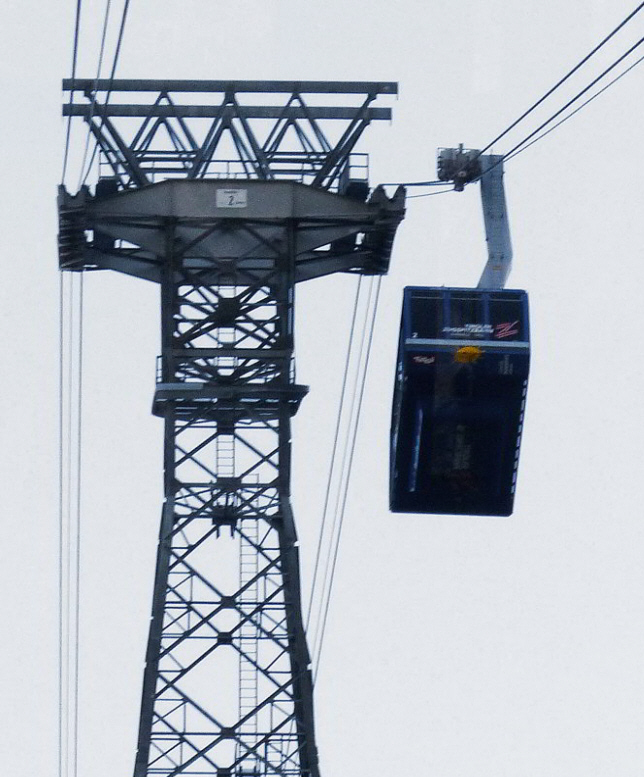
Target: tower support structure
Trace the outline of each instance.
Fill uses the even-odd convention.
[[[66,107],[67,112],[84,115],[99,142],[108,172],[92,193],[85,186],[75,195],[59,190],[60,267],[67,271],[111,269],[158,283],[161,296],[161,346],[152,411],[164,420],[164,491],[134,776],[209,775],[220,777],[318,777],[310,661],[302,619],[297,535],[290,503],[291,421],[308,389],[295,381],[293,319],[296,282],[336,272],[375,274],[386,272],[396,227],[404,215],[404,190],[390,198],[350,175],[349,156],[362,128],[373,118],[385,118],[368,105],[380,92],[391,93],[396,85],[342,84],[336,85],[247,82],[112,82],[110,91],[160,91],[150,105],[99,104],[96,92],[107,83],[81,81],[64,83],[68,89],[85,89],[89,105]],[[303,98],[307,88],[319,93],[361,95],[358,108],[311,109]],[[225,131],[237,153],[235,178],[211,174]],[[187,92],[224,90],[221,104],[178,106],[169,88]],[[286,104],[241,108],[235,96],[252,88],[255,93],[287,94]],[[346,124],[333,143],[322,132],[321,121],[329,118]],[[137,127],[119,131],[114,116],[141,119]],[[208,122],[200,137],[188,124],[189,118]],[[262,137],[252,125],[251,118],[261,122]]]

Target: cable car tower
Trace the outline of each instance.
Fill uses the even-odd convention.
[[[295,380],[293,353],[294,284],[336,272],[385,274],[396,229],[404,214],[404,190],[388,198],[381,187],[369,192],[365,156],[351,153],[365,128],[373,120],[390,119],[391,110],[373,103],[398,91],[395,83],[87,80],[65,80],[64,90],[83,94],[86,102],[65,104],[64,115],[84,117],[100,149],[100,176],[93,195],[85,185],[75,194],[59,189],[59,258],[62,271],[113,270],[160,284],[162,344],[152,411],[164,419],[164,491],[134,776],[208,775],[215,777],[319,777],[314,731],[310,663],[301,613],[297,536],[290,504],[291,421],[308,389]],[[335,96],[337,106],[319,103]]]

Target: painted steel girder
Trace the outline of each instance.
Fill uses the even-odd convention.
[[[165,551],[163,603],[155,607],[162,626],[149,645],[141,718],[150,722],[142,726],[135,775],[209,774],[218,776],[251,774],[290,777],[318,774],[312,734],[312,707],[302,686],[310,687],[307,652],[297,642],[292,623],[299,588],[292,576],[297,569],[297,552],[276,486],[262,486],[246,497],[247,512],[242,513],[236,503],[234,520],[205,502],[194,483],[188,493],[200,506],[191,510],[179,491],[175,516],[165,519],[160,539]],[[244,548],[252,559],[250,575],[235,578],[240,557],[244,560]]]
[[[75,89],[85,92],[99,91],[150,92],[167,93],[171,92],[188,93],[258,93],[307,94],[352,94],[377,95],[384,94],[397,95],[398,86],[396,82],[317,81],[313,80],[302,81],[282,80],[269,81],[255,80],[146,79],[63,79],[63,90]]]
[[[291,179],[304,181],[320,188],[342,188],[346,182],[350,154],[370,121],[391,119],[391,109],[371,106],[379,96],[397,94],[397,84],[389,82],[300,82],[65,79],[62,88],[71,92],[70,101],[63,106],[63,115],[83,117],[121,188],[142,187],[162,177],[197,179],[222,172],[231,166],[244,177],[264,180]],[[343,94],[343,106],[319,106],[315,97],[322,94]],[[87,103],[74,103],[74,92],[82,91]],[[257,104],[252,95],[269,95],[267,104]],[[133,92],[139,93],[135,103],[122,103]]]
[[[295,282],[335,272],[385,273],[394,234],[404,214],[404,189],[389,198],[377,188],[367,202],[323,191],[349,185],[349,155],[369,121],[390,115],[370,105],[378,94],[395,94],[395,84],[332,84],[320,82],[124,82],[66,82],[66,89],[83,89],[89,104],[66,110],[84,116],[122,192],[92,197],[85,187],[74,197],[60,189],[60,267],[65,270],[112,269],[161,284],[162,350],[154,410],[164,416],[164,498],[141,710],[135,777],[208,774],[212,777],[318,777],[309,656],[302,623],[297,540],[290,504],[290,420],[306,390],[295,381],[292,359],[293,291]],[[97,101],[97,91],[158,91],[151,105],[118,107]],[[303,97],[307,92],[361,94],[359,106],[348,109],[309,106]],[[169,91],[219,91],[224,92],[220,106],[178,106]],[[243,106],[235,95],[243,91],[287,93],[283,106]],[[226,140],[237,156],[239,174],[232,180],[201,178],[217,172]],[[334,139],[326,136],[327,121],[346,122]],[[205,135],[192,129],[210,118]],[[165,174],[175,180],[147,185]],[[140,116],[121,121],[117,113]]]
[[[81,116],[87,118],[93,115],[100,119],[103,114],[113,117],[145,118],[149,117],[168,118],[218,118],[228,109],[232,117],[244,119],[279,119],[298,120],[310,118],[321,120],[348,120],[359,118],[361,114],[361,108],[340,107],[262,106],[252,107],[237,105],[233,110],[227,106],[157,104],[149,105],[110,103],[106,106],[97,103],[93,110],[91,104],[64,104],[63,109],[63,116]],[[365,114],[365,120],[391,120],[391,110],[387,108],[367,108]]]
[[[193,382],[186,391],[186,383],[157,383],[153,404],[153,414],[163,417],[165,405],[169,402],[174,402],[176,411],[180,415],[196,412],[200,412],[202,408],[208,414],[224,411],[243,417],[255,417],[274,412],[277,407],[286,404],[291,417],[297,412],[301,401],[308,391],[308,387],[299,385],[283,388],[265,387],[215,386],[200,382]]]
[[[112,269],[138,277],[160,282],[168,223],[172,224],[176,252],[181,255],[181,266],[189,270],[203,269],[202,283],[218,283],[221,273],[244,272],[261,277],[275,269],[275,260],[285,249],[285,224],[295,226],[295,279],[300,281],[340,271],[379,274],[387,272],[395,232],[404,215],[404,189],[400,188],[391,199],[378,187],[367,202],[291,182],[235,181],[208,181],[167,181],[137,190],[127,190],[105,198],[92,197],[86,189],[71,197],[63,188],[59,195],[60,229],[60,260],[62,269]],[[228,207],[224,198],[228,192],[236,192],[244,207]],[[89,230],[94,234],[90,242],[85,235]],[[115,241],[126,241],[127,245],[117,245]]]
[[[209,286],[203,282],[204,272],[181,267],[181,250],[170,226],[162,276],[162,346],[156,407],[165,417],[164,469],[165,499],[157,560],[153,610],[144,680],[135,777],[209,774],[218,777],[319,777],[314,736],[310,663],[301,615],[297,538],[288,500],[290,475],[290,417],[306,388],[296,385],[293,364],[293,254],[286,250],[273,256],[274,268],[263,280],[244,273],[245,284]]]
[[[238,476],[224,477],[214,470],[210,450],[228,434],[196,423],[174,427],[172,482],[171,495],[167,494],[160,539],[156,589],[143,692],[140,733],[135,775],[201,774],[274,777],[315,777],[318,773],[313,731],[310,665],[300,614],[299,568],[294,527],[282,481],[287,462],[281,461],[284,420],[275,420],[264,429],[235,427],[235,446],[246,450],[247,461],[238,463]],[[255,437],[263,433],[263,446]]]

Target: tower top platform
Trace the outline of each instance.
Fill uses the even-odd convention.
[[[64,79],[63,90],[71,95],[63,107],[63,115],[83,117],[99,146],[101,167],[100,177],[115,177],[120,188],[136,188],[168,178],[238,178],[268,180],[294,180],[319,188],[345,192],[350,180],[367,179],[366,154],[361,159],[349,160],[363,131],[374,120],[391,120],[391,108],[374,105],[379,98],[395,96],[399,89],[395,82],[264,81],[121,79],[78,79]],[[84,102],[74,102],[76,92],[83,92]]]

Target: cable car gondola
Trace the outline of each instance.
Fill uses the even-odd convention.
[[[527,293],[520,290],[463,289],[439,287],[406,287],[404,292],[391,427],[390,482],[390,509],[396,512],[507,516],[512,514],[525,403],[530,353]]]

